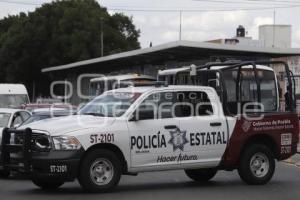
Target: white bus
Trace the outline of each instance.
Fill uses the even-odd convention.
[[[149,83],[157,80],[156,79],[156,78],[147,75],[129,74],[127,75],[105,76],[91,79],[90,82],[89,93],[91,97],[94,97],[100,95],[104,92],[109,90],[130,86],[128,85],[133,85],[136,83]]]
[[[0,108],[20,108],[26,104],[30,103],[27,90],[25,86],[21,84],[0,84]]]

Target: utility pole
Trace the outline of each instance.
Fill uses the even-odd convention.
[[[101,17],[100,21],[101,19],[101,37],[100,35],[101,39],[101,57],[103,57],[104,53],[104,41],[102,40],[104,40],[103,25],[103,18]]]
[[[35,81],[33,81],[32,86],[32,102],[35,102]]]
[[[275,31],[276,32],[275,28],[276,20],[276,11],[274,8],[273,19],[273,43],[272,47],[275,48],[275,33],[276,35]]]
[[[68,90],[67,83],[67,79],[65,79],[65,82],[64,87],[65,85],[64,92],[64,103],[67,103],[67,98]]]
[[[181,41],[182,35],[182,10],[180,10],[180,18],[179,31],[179,41]]]

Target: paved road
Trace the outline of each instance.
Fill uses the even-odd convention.
[[[300,153],[295,155],[291,158],[292,163],[294,163],[300,167]]]
[[[264,186],[249,186],[244,184],[239,178],[237,172],[219,172],[212,182],[204,184],[198,184],[189,180],[182,171],[147,173],[141,174],[136,177],[126,176],[122,177],[120,184],[114,193],[104,194],[85,194],[81,189],[77,182],[65,184],[63,187],[56,191],[42,191],[35,187],[30,181],[22,180],[0,180],[0,199],[3,200],[81,200],[120,200],[158,200],[162,199],[167,200],[190,200],[195,199],[212,200],[216,199],[229,200],[260,200],[258,199],[267,200],[267,199],[274,200],[295,200],[300,198],[300,168],[287,163],[278,163],[275,175],[272,181],[268,184]]]

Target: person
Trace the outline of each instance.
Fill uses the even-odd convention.
[[[290,85],[288,85],[286,89],[286,92],[284,96],[285,98],[285,110],[287,111],[291,111],[292,109],[293,104],[293,100],[292,93],[291,94],[292,89]]]

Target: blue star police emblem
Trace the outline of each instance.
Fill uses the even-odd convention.
[[[168,142],[168,143],[173,145],[173,151],[176,151],[177,149],[181,149],[179,150],[184,151],[184,145],[188,143],[189,142],[186,137],[186,131],[182,131],[178,128],[175,129],[171,131],[169,131],[171,135],[171,139]]]

